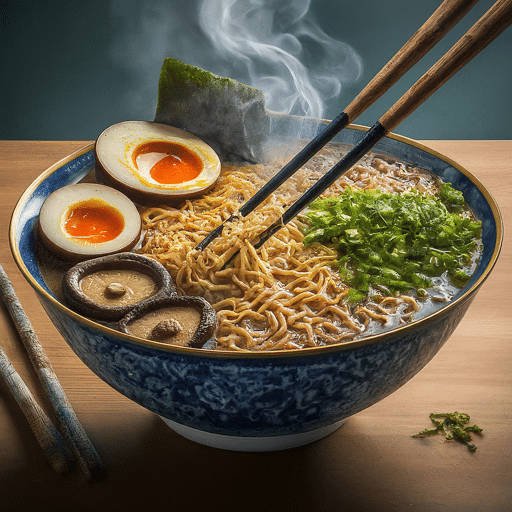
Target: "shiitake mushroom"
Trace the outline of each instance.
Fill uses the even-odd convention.
[[[175,295],[162,299],[150,299],[136,306],[123,318],[118,322],[118,329],[124,333],[151,340],[181,346],[200,348],[214,336],[218,325],[217,313],[211,304],[201,297]]]
[[[77,312],[93,319],[117,322],[138,304],[142,304],[148,300],[160,299],[177,293],[171,276],[162,264],[146,256],[135,253],[128,252],[93,259],[78,263],[66,272],[62,285],[63,295],[68,306]],[[134,290],[141,275],[154,282],[153,291]],[[84,280],[97,277],[98,285],[88,289],[84,286]],[[130,297],[125,296],[130,292]]]

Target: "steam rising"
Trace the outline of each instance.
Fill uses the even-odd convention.
[[[116,63],[127,69],[133,88],[128,95],[132,100],[132,110],[145,118],[151,118],[154,112],[159,71],[165,57],[172,57],[223,76],[228,76],[264,92],[267,108],[274,111],[320,118],[324,116],[325,101],[339,96],[345,83],[353,83],[360,77],[362,70],[361,58],[349,45],[329,37],[314,22],[309,14],[310,0],[207,0],[197,3],[192,0],[155,0],[142,3],[135,0],[115,0],[112,5],[114,28],[114,43],[111,54]]]

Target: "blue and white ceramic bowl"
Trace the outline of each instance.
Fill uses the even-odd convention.
[[[11,250],[22,273],[34,289],[48,315],[66,341],[85,364],[102,379],[125,396],[161,416],[168,425],[183,436],[207,445],[229,449],[262,451],[288,448],[312,442],[336,430],[346,419],[388,396],[408,381],[428,363],[448,339],[466,312],[476,293],[495,265],[501,245],[503,228],[497,205],[482,184],[464,168],[434,151],[404,137],[389,135],[373,150],[432,171],[461,190],[483,225],[484,250],[479,266],[467,286],[447,305],[427,317],[386,333],[335,346],[310,348],[299,351],[264,353],[232,353],[166,346],[132,337],[100,325],[70,310],[52,294],[41,276],[34,250],[34,229],[43,200],[54,190],[79,180],[95,167],[93,145],[88,146],[52,166],[33,182],[20,199],[13,213],[10,231]],[[307,139],[314,135],[324,121],[309,120],[295,129],[300,119],[286,116],[276,124],[276,132],[291,128]],[[366,128],[354,126],[340,133],[335,140],[354,145],[363,137]]]

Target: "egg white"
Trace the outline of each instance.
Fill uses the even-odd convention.
[[[163,124],[143,121],[126,121],[111,126],[102,132],[96,142],[95,150],[97,166],[112,179],[136,190],[179,196],[186,196],[206,189],[216,182],[220,174],[221,166],[220,159],[213,149],[203,141],[192,134],[178,128]],[[185,146],[199,157],[204,167],[196,178],[182,183],[174,184],[163,184],[154,180],[149,173],[154,164],[164,156],[163,154],[139,155],[137,159],[138,167],[133,164],[133,153],[142,144],[159,141],[176,143]]]
[[[122,193],[108,186],[92,183],[79,183],[60,188],[48,196],[42,205],[39,216],[39,232],[43,243],[52,253],[62,258],[75,260],[120,252],[131,249],[138,241],[140,236],[142,223],[137,209],[133,202]],[[87,242],[69,235],[64,228],[70,206],[96,199],[99,199],[117,210],[123,218],[124,226],[120,234],[111,240],[99,243]]]

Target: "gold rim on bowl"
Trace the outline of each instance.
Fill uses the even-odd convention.
[[[114,335],[127,342],[155,349],[204,357],[227,358],[275,358],[308,356],[313,354],[343,351],[390,340],[403,334],[420,324],[424,325],[436,321],[439,317],[447,315],[452,309],[469,300],[489,275],[495,265],[501,249],[503,237],[503,222],[498,206],[492,195],[478,179],[461,165],[442,154],[410,138],[391,133],[386,136],[430,154],[446,162],[467,177],[479,190],[491,208],[496,224],[496,242],[489,263],[475,283],[460,296],[434,312],[418,320],[391,330],[359,339],[332,345],[310,347],[294,350],[281,350],[262,352],[215,350],[208,350],[185,347],[180,347],[139,338],[129,335],[95,322],[79,314],[68,308],[49,293],[32,277],[21,256],[15,234],[19,215],[27,199],[48,176],[67,163],[76,158],[94,150],[94,143],[89,144],[53,164],[29,185],[18,201],[12,213],[9,229],[9,239],[11,251],[15,262],[25,278],[38,294],[54,306],[86,327],[97,330],[108,336]],[[367,127],[350,124],[349,129],[368,131]]]

